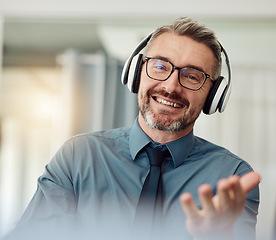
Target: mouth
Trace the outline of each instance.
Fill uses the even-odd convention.
[[[151,97],[157,102],[163,105],[175,108],[179,108],[178,109],[185,107],[184,106],[183,104],[170,101],[164,99],[156,96]]]

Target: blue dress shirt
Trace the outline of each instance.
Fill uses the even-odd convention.
[[[63,225],[65,219],[77,219],[72,226],[78,226],[82,233],[96,231],[100,229],[108,229],[113,238],[117,233],[121,240],[122,232],[125,226],[131,227],[134,219],[136,208],[143,184],[149,171],[149,161],[143,148],[149,144],[161,145],[157,143],[152,143],[151,139],[142,131],[136,119],[132,128],[123,128],[79,135],[67,141],[56,154],[47,166],[43,174],[38,180],[38,187],[18,226],[27,226],[31,223],[45,223],[48,235],[51,225],[60,229],[71,229],[67,223]],[[234,174],[241,176],[253,170],[248,163],[221,147],[195,136],[192,131],[181,139],[165,144],[172,156],[167,158],[162,167],[162,175],[164,200],[162,236],[171,236],[163,239],[192,239],[187,232],[185,226],[185,217],[179,202],[179,196],[184,192],[191,192],[196,203],[200,208],[200,202],[196,191],[201,184],[207,183],[212,186],[214,194],[216,193],[216,185],[219,179],[228,177]],[[235,239],[255,239],[255,227],[259,201],[259,192],[257,187],[249,193],[243,214],[235,224]]]

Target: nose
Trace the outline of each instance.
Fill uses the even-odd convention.
[[[176,92],[180,93],[182,89],[182,87],[179,82],[178,77],[178,70],[175,69],[168,79],[167,80],[162,82],[161,85],[168,93]]]

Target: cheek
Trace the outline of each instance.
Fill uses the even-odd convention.
[[[143,67],[141,72],[140,79],[139,87],[139,91],[143,91],[144,87],[145,89],[146,81],[146,77],[145,68]]]
[[[190,92],[187,96],[188,99],[192,108],[198,107],[203,108],[204,105],[208,94],[208,91],[199,91],[201,90],[194,92]]]
[[[145,72],[145,70],[143,67],[141,74],[139,87],[139,91],[142,91],[143,94],[147,94],[145,93],[150,89],[155,87],[158,83],[159,82],[152,79],[148,78]]]
[[[145,75],[144,75],[142,71],[141,75],[139,87],[138,94],[138,99],[141,103],[145,99],[150,88],[150,84],[149,84],[147,79]]]
[[[208,82],[205,83],[202,88],[198,91],[198,95],[199,95],[198,97],[201,103],[204,105],[209,94],[212,84],[212,83],[208,81]]]

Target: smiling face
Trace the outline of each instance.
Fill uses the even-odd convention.
[[[159,81],[149,78],[146,73],[146,64],[144,64],[142,69],[139,89],[138,93],[139,123],[144,132],[155,141],[162,143],[168,142],[179,138],[188,134],[191,130],[203,107],[212,83],[208,78],[202,88],[197,91],[193,91],[185,88],[180,85],[178,79],[178,70],[175,70],[169,78],[165,81]],[[191,66],[199,69],[212,76],[212,72],[214,61],[214,56],[211,50],[206,46],[187,37],[167,32],[157,37],[151,44],[146,52],[146,56],[165,59],[169,61],[174,65],[178,67]]]

